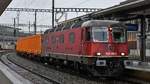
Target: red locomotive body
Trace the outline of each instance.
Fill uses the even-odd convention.
[[[48,43],[49,47],[48,45],[48,50],[51,52],[59,53],[70,54],[81,54],[80,50],[81,51],[80,43],[81,45],[81,29],[79,28],[76,29],[68,30],[61,32],[53,32],[48,34]],[[70,38],[69,36],[70,34]]]
[[[44,34],[43,45],[43,52],[42,56],[44,57],[48,57],[48,61],[52,62],[56,61],[68,65],[72,66],[75,68],[79,69],[83,69],[83,68],[89,71],[90,73],[98,75],[97,73],[105,75],[109,73],[105,71],[112,71],[112,74],[116,72],[117,71],[122,69],[124,65],[123,61],[128,58],[128,54],[127,35],[127,31],[125,26],[117,21],[103,20],[90,20],[77,25],[73,24],[68,27],[59,27],[54,30],[48,31],[48,32]]]
[[[75,70],[81,71],[85,71],[95,76],[114,76],[121,74],[118,72],[122,72],[124,68],[124,62],[128,57],[128,53],[127,34],[127,30],[124,24],[121,23],[117,21],[105,20],[88,20],[90,21],[82,22],[75,22],[72,24],[59,26],[54,29],[49,30],[45,31],[44,35],[39,35],[26,37],[26,39],[22,38],[22,40],[18,40],[17,43],[16,47],[18,54],[34,58],[37,58],[41,60],[39,61],[43,61],[51,64],[60,65],[58,66],[64,65],[68,67],[75,68]],[[27,46],[22,46],[22,45],[26,45]],[[31,43],[35,45],[31,45],[31,44]],[[32,53],[34,50],[34,54]]]

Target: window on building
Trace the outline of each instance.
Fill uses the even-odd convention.
[[[150,39],[147,39],[146,42],[146,48],[149,49],[150,49]]]

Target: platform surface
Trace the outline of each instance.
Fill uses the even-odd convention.
[[[0,69],[0,84],[13,84],[3,73]]]
[[[125,66],[126,69],[129,69],[143,71],[150,72],[150,62],[146,62],[136,61],[132,61],[132,64]]]
[[[0,63],[0,84],[33,84],[33,83],[26,79],[25,79],[21,76],[6,66],[1,62]]]

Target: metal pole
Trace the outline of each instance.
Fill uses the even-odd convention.
[[[66,14],[65,12],[65,20],[67,20],[68,16],[67,12]]]
[[[17,25],[19,26],[20,15],[20,11],[17,11]]]
[[[16,19],[14,17],[14,37],[16,37]]]
[[[140,47],[140,51],[141,61],[143,61],[143,63],[146,59],[146,27],[145,16],[142,15],[141,18],[141,32],[140,32],[141,34],[140,39],[141,41],[140,44],[141,42]]]
[[[35,10],[35,16],[34,29],[34,33],[36,36],[37,28],[37,12]]]
[[[30,32],[30,20],[29,22],[29,34]]]
[[[54,0],[52,0],[52,28],[54,28],[54,18],[55,20],[54,15],[55,11],[54,10],[55,6],[53,5],[55,5]]]

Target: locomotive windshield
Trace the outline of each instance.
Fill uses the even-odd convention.
[[[125,30],[123,29],[117,28],[113,28],[112,34],[113,36],[113,41],[116,42],[125,42]]]
[[[93,27],[92,30],[92,40],[95,42],[104,42],[108,41],[108,36],[107,27]]]
[[[98,26],[88,27],[86,30],[86,41],[101,42],[106,42],[110,41],[120,43],[122,43],[126,41],[126,27],[124,25],[120,24],[114,24],[109,27],[108,25],[104,25]],[[108,29],[112,28],[111,29],[111,30]]]

